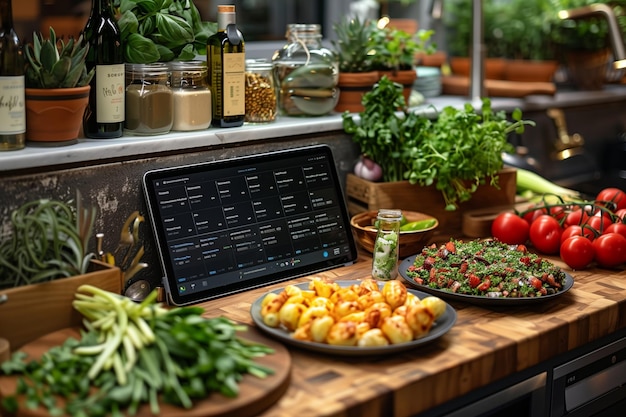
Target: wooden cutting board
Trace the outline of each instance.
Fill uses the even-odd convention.
[[[284,393],[289,385],[291,372],[291,356],[288,350],[280,343],[261,334],[253,327],[249,326],[247,330],[240,334],[240,338],[266,345],[274,349],[275,353],[255,359],[258,363],[271,369],[276,373],[262,379],[247,374],[240,383],[240,392],[237,398],[228,398],[218,394],[214,394],[207,398],[196,402],[192,409],[187,410],[168,404],[161,404],[159,417],[245,417],[257,415],[277,401]],[[67,328],[49,334],[25,345],[20,350],[29,354],[33,358],[38,358],[52,347],[60,345],[69,337],[79,338],[78,328]],[[14,393],[18,377],[0,376],[0,399]],[[42,409],[30,410],[22,406],[16,417],[49,417],[48,412]],[[153,417],[148,406],[144,406],[137,412],[136,417]]]

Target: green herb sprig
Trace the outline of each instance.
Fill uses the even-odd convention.
[[[29,202],[11,212],[10,233],[0,240],[0,288],[16,287],[85,273],[94,254],[86,251],[92,231],[97,209],[84,207],[79,192],[76,202],[76,207],[72,207],[72,202],[65,202],[47,199],[42,199]]]
[[[198,55],[204,55],[206,51],[206,43],[209,37],[217,31],[217,24],[213,22],[202,21],[199,11],[192,0],[121,0],[119,9],[121,14],[118,23],[120,27],[122,42],[124,46],[124,62],[144,64],[158,62],[166,62],[174,60],[193,60]]]
[[[203,309],[196,307],[181,307],[169,309],[154,303],[156,292],[152,292],[143,302],[136,303],[125,297],[84,284],[79,288],[73,306],[84,315],[86,329],[79,340],[70,337],[63,345],[51,349],[37,361],[26,362],[25,354],[18,351],[0,367],[4,373],[20,375],[16,394],[25,396],[29,407],[42,406],[52,415],[66,414],[75,417],[88,417],[135,415],[141,405],[148,404],[153,415],[158,415],[161,401],[188,409],[193,406],[193,400],[207,398],[213,391],[234,398],[239,392],[238,384],[246,373],[262,379],[274,371],[254,362],[256,358],[274,352],[270,347],[241,340],[236,333],[246,328],[223,317],[208,319],[201,316]],[[17,411],[18,403],[15,396],[4,398],[3,406],[13,412]]]
[[[383,167],[383,182],[407,180],[411,183],[426,186],[435,185],[444,197],[446,210],[455,210],[460,203],[469,199],[478,186],[487,182],[496,188],[498,184],[498,173],[503,167],[502,152],[513,152],[513,147],[508,141],[508,134],[514,132],[522,134],[526,125],[535,125],[532,121],[522,120],[522,112],[518,109],[512,112],[512,120],[507,119],[505,112],[493,112],[489,98],[483,98],[480,113],[469,103],[460,109],[450,106],[443,108],[434,120],[408,108],[402,96],[401,86],[384,77],[373,88],[363,96],[364,111],[357,116],[347,112],[343,114],[343,126],[345,132],[352,135],[353,141],[359,145],[362,153]]]

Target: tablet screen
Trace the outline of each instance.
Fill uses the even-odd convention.
[[[189,304],[351,263],[356,259],[356,248],[350,227],[349,219],[331,150],[326,144],[205,163],[155,170],[144,173],[143,185],[150,217],[164,274],[164,284],[171,302],[176,305]]]

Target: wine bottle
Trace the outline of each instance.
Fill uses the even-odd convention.
[[[210,74],[210,81],[212,96],[212,125],[220,127],[235,127],[243,125],[245,114],[245,56],[244,39],[236,24],[235,5],[218,5],[218,13],[217,17],[218,31],[207,40],[207,61]]]
[[[83,32],[83,42],[89,44],[89,50],[86,60],[87,70],[95,67],[96,71],[91,83],[89,103],[83,118],[83,130],[86,137],[93,138],[116,138],[122,136],[125,113],[125,70],[121,40],[120,30],[114,15],[110,0],[92,0],[92,9]]]
[[[25,93],[24,59],[22,46],[14,29],[13,25],[11,0],[0,0],[0,123],[0,151],[24,149],[26,138]]]

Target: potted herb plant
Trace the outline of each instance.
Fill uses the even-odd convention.
[[[81,46],[81,38],[75,41],[72,37],[68,42],[57,38],[54,29],[50,27],[50,35],[47,39],[41,34],[34,34],[34,40],[25,47],[26,60],[25,79],[25,89],[27,125],[26,138],[33,142],[45,142],[49,144],[66,144],[76,142],[82,122],[83,113],[88,103],[90,87],[89,83],[94,74],[94,70],[88,72],[85,63],[88,45]]]
[[[119,9],[120,15],[118,22],[120,28],[122,43],[124,47],[124,61],[128,63],[147,64],[158,62],[168,62],[174,60],[187,61],[206,54],[207,39],[217,31],[217,22],[202,21],[200,14],[193,1],[172,1],[165,3],[159,0],[121,0]]]
[[[567,71],[568,80],[577,88],[583,90],[595,90],[602,89],[606,79],[611,57],[608,21],[606,17],[600,14],[596,13],[574,19],[566,19],[562,20],[555,16],[552,22],[551,31],[552,39],[557,46],[559,55]],[[551,0],[557,13],[561,10],[568,10],[590,6],[596,3],[605,3],[616,16],[622,33],[623,40],[626,27],[626,18],[624,14],[624,7],[626,3],[622,0],[610,2],[601,2],[589,0]]]
[[[13,210],[10,217],[2,226],[3,232],[0,236],[0,297],[3,301],[0,305],[0,326],[3,330],[0,336],[9,340],[12,350],[35,338],[65,327],[80,324],[80,315],[72,311],[71,304],[75,291],[80,285],[89,284],[111,291],[121,292],[121,276],[120,269],[94,259],[94,254],[89,252],[88,245],[96,214],[95,209],[83,206],[79,192],[75,201],[44,199],[30,201]],[[30,314],[47,318],[36,322],[28,319]]]
[[[382,170],[382,182],[369,181],[354,174],[348,174],[346,186],[351,212],[368,211],[384,207],[391,207],[428,213],[437,217],[443,230],[460,228],[462,211],[493,205],[513,204],[516,190],[515,170],[503,170],[502,152],[513,150],[508,140],[508,134],[514,131],[519,133],[532,122],[521,120],[521,111],[515,110],[509,119],[505,113],[492,111],[490,100],[485,99],[479,112],[469,104],[460,109],[450,106],[429,117],[409,110],[404,102],[400,86],[384,76],[372,90],[363,96],[364,110],[357,115],[343,113],[343,130],[352,136],[353,141],[359,145],[363,157],[376,163]]]
[[[429,54],[435,51],[436,47],[430,40],[434,32],[433,30],[419,30],[415,33],[411,34],[401,29],[384,25],[379,21],[380,26],[372,33],[370,48],[372,55],[372,66],[381,75],[385,75],[393,81],[400,83],[403,87],[404,98],[407,102],[414,83],[417,76],[415,68],[418,54]]]

